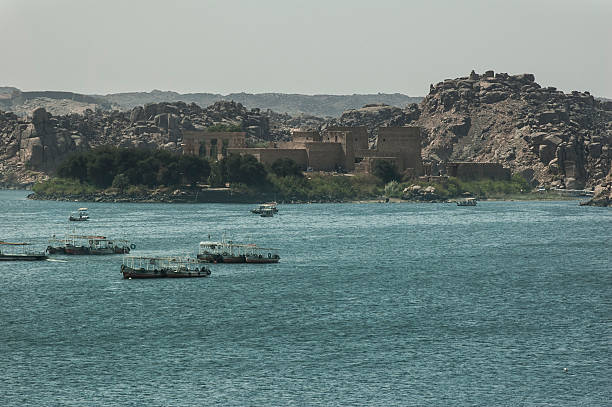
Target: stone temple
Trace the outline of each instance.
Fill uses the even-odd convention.
[[[261,148],[246,148],[246,132],[223,132],[183,131],[184,153],[220,160],[228,154],[250,154],[256,157],[261,163],[270,164],[281,158],[291,158],[304,170],[323,171],[339,171],[369,173],[376,161],[382,160],[394,163],[398,171],[417,176],[423,175],[423,165],[421,157],[421,136],[419,127],[382,127],[378,129],[378,138],[375,148],[369,148],[368,139],[367,127],[330,127],[322,131],[293,131],[293,141],[275,143],[273,147]]]

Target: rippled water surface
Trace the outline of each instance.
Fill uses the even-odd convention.
[[[56,256],[49,262],[0,263],[0,405],[262,406],[516,405],[525,406],[605,406],[612,400],[612,209],[579,207],[576,202],[482,202],[475,208],[461,208],[448,204],[341,204],[279,205],[280,214],[271,219],[249,214],[250,205],[188,204],[88,204],[92,221],[69,226],[68,216],[80,203],[28,201],[24,191],[0,191],[0,240],[26,240],[44,248],[50,236],[63,234],[74,225],[77,232],[129,239],[138,246],[132,255],[196,254],[198,242],[226,234],[237,241],[252,242],[281,249],[281,263],[273,265],[211,265],[213,273],[209,279],[153,280],[122,280],[120,273],[121,256],[79,257]]]

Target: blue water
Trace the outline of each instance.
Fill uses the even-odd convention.
[[[77,232],[128,238],[138,246],[132,255],[196,254],[198,242],[226,234],[236,240],[280,248],[282,260],[276,265],[213,265],[210,279],[156,280],[122,280],[119,270],[122,256],[80,257],[54,257],[55,261],[0,264],[0,406],[142,406],[394,406],[606,406],[612,398],[612,209],[581,207],[572,202],[481,202],[476,208],[461,208],[448,204],[340,204],[280,205],[280,215],[265,219],[248,213],[249,205],[189,204],[88,204],[92,221],[77,225]],[[64,235],[70,226],[67,217],[80,203],[28,201],[24,191],[0,191],[0,240],[27,240],[44,249],[51,234]]]

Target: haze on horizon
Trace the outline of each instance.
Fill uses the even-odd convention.
[[[192,92],[229,93],[239,92],[260,93],[274,92],[311,94],[402,93],[412,96],[425,96],[429,90],[429,84],[490,69],[511,74],[530,72],[542,86],[554,86],[565,91],[586,90],[597,96],[612,98],[612,2],[605,0],[586,0],[579,2],[564,0],[517,1],[477,0],[458,2],[447,0],[419,1],[386,0],[372,1],[351,0],[298,2],[278,0],[248,1],[224,0],[142,1],[0,0],[0,37],[3,41],[0,86],[14,86],[24,90],[58,90],[100,94],[160,89],[188,93]]]

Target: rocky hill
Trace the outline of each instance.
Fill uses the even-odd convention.
[[[587,92],[572,92],[567,94],[552,87],[541,88],[532,74],[511,75],[489,71],[481,75],[472,72],[468,77],[446,80],[430,87],[430,92],[420,104],[412,104],[403,109],[390,106],[373,105],[345,112],[340,118],[332,120],[331,124],[368,126],[373,137],[377,126],[420,125],[423,129],[423,154],[425,160],[432,163],[434,170],[447,161],[498,161],[535,184],[565,187],[569,189],[591,187],[601,182],[610,171],[612,156],[612,101],[597,100]]]
[[[0,183],[30,182],[37,177],[46,176],[71,152],[106,144],[144,148],[158,147],[179,151],[183,130],[202,128],[217,124],[238,126],[247,133],[249,142],[288,140],[292,128],[320,129],[330,125],[368,126],[371,133],[371,144],[375,144],[376,128],[382,126],[419,125],[423,130],[423,155],[425,161],[431,163],[434,172],[443,171],[447,161],[493,161],[500,162],[536,185],[574,189],[609,184],[612,158],[612,101],[598,100],[587,92],[564,93],[551,87],[541,87],[531,74],[512,75],[489,72],[480,75],[473,72],[468,76],[444,81],[431,86],[429,94],[419,103],[400,107],[376,103],[345,111],[340,117],[333,119],[301,114],[297,116],[249,107],[237,102],[217,102],[204,108],[194,103],[176,102],[150,103],[124,111],[85,108],[82,114],[53,114],[44,108],[37,108],[28,119],[12,113],[0,113]],[[0,88],[0,101],[6,104],[7,95],[15,95],[15,88]],[[74,96],[74,102],[89,104],[95,100]]]
[[[15,112],[21,116],[31,115],[36,108],[43,107],[49,112],[55,115],[82,113],[87,109],[96,110],[130,110],[135,107],[151,103],[176,102],[194,103],[200,106],[207,106],[219,101],[232,101],[240,103],[250,109],[257,108],[295,115],[305,115],[329,117],[336,117],[346,110],[373,103],[382,103],[402,107],[423,99],[419,97],[410,97],[399,93],[391,94],[315,95],[272,93],[253,94],[245,93],[234,93],[226,95],[207,93],[195,93],[181,94],[176,92],[155,90],[148,92],[119,93],[103,95],[85,95],[69,92],[40,91],[36,92],[23,92],[16,88],[0,87],[0,110]]]
[[[204,129],[213,125],[224,125],[238,127],[247,133],[247,142],[256,142],[288,139],[293,128],[322,126],[324,119],[311,116],[294,116],[256,109],[248,109],[237,102],[217,102],[210,106],[203,108],[193,103],[176,102],[170,103],[164,102],[138,106],[129,111],[85,110],[83,114],[53,115],[44,108],[37,108],[30,118],[23,118],[11,112],[0,112],[0,184],[27,184],[50,174],[69,153],[107,144],[124,147],[147,148],[162,148],[180,152],[183,130]]]

